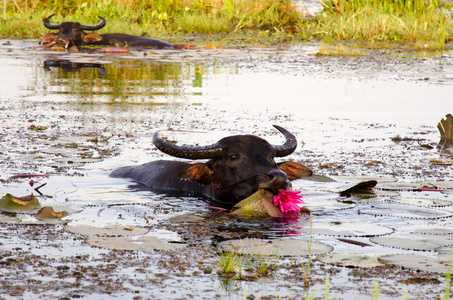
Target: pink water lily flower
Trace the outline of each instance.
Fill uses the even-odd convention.
[[[302,196],[298,194],[302,192],[298,191],[292,191],[286,190],[276,195],[275,195],[273,199],[276,206],[279,206],[281,211],[284,212],[295,211],[300,211],[300,207],[295,203],[299,203],[303,204],[305,203],[302,199],[301,200]]]

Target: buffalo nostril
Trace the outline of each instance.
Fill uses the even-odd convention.
[[[270,181],[275,180],[288,180],[287,175],[286,173],[278,169],[275,169],[270,171],[265,174],[268,178]]]

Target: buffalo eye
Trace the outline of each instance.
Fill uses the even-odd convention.
[[[236,160],[240,157],[239,156],[238,154],[232,154],[227,157],[231,160]]]

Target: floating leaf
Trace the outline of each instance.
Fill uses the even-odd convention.
[[[69,215],[70,214],[66,211],[61,211],[57,212],[51,207],[44,207],[39,210],[35,216],[36,219],[43,222],[48,223],[65,223],[68,221],[62,221],[61,219]]]
[[[255,216],[266,216],[269,214],[263,204],[263,197],[271,197],[272,193],[263,189],[260,189],[252,195],[236,204],[233,208],[235,210],[231,213],[238,216],[248,216],[246,217]]]
[[[437,259],[432,258],[420,255],[406,254],[397,254],[393,255],[382,256],[377,259],[382,263],[389,265],[428,272],[441,273],[448,273],[448,263],[442,262]]]
[[[33,124],[29,126],[28,129],[31,130],[45,130],[49,127],[43,126],[37,126]]]
[[[0,199],[0,210],[10,212],[36,212],[41,207],[37,199],[32,195],[21,197],[16,197],[8,193]]]
[[[418,224],[420,225],[411,225],[398,227],[397,230],[401,232],[408,232],[416,234],[422,234],[441,235],[453,235],[453,228],[445,226],[438,226],[430,224],[425,224],[427,225]]]
[[[311,233],[319,235],[334,236],[361,237],[369,237],[388,234],[392,233],[394,231],[390,228],[372,224],[360,223],[338,223],[340,224],[332,223],[319,223],[313,223],[311,227],[299,229],[293,229],[299,232],[310,234]]]
[[[344,182],[356,182],[369,181],[371,180],[376,181],[379,183],[389,182],[393,182],[397,181],[397,179],[393,177],[389,177],[371,176],[333,176],[331,177],[337,181]]]
[[[18,223],[22,220],[20,219],[19,218],[5,215],[0,215],[0,223]]]
[[[443,246],[453,245],[453,237],[448,236],[428,235],[414,235],[406,236],[393,235],[387,236],[374,237],[369,240],[373,242],[385,246],[396,248],[406,249],[410,250],[427,251],[431,251]]]
[[[422,207],[416,207],[408,205],[401,204],[383,203],[376,203],[371,206],[372,207],[360,209],[359,212],[361,214],[368,214],[378,216],[382,216],[399,217],[415,219],[436,219],[449,217],[453,216],[451,212],[438,210]]]
[[[373,267],[384,266],[384,263],[379,262],[378,257],[372,257],[361,254],[351,254],[335,253],[330,254],[325,254],[317,257],[318,260],[325,263],[334,264],[344,266],[352,267],[369,268]]]
[[[299,214],[299,212],[292,212],[284,213],[273,203],[273,199],[274,195],[269,191],[262,189],[260,189],[252,195],[238,203],[232,208],[234,209],[232,213],[234,215],[246,217],[259,216],[286,217],[297,217]],[[306,210],[302,210],[301,212],[308,211]]]
[[[169,220],[173,222],[173,221],[180,222],[200,222],[204,220],[202,217],[190,214],[182,214],[184,215],[179,215],[171,217]]]
[[[421,162],[434,164],[445,165],[453,165],[453,159],[447,158],[442,159],[440,158],[436,158],[432,159],[422,159]]]
[[[278,239],[271,241],[265,241],[260,239],[250,238],[251,239],[230,240],[219,243],[219,248],[227,252],[234,252],[240,254],[271,256],[269,255],[287,256],[316,255],[317,255],[334,251],[332,246],[317,242],[312,242],[305,240],[283,239]]]
[[[148,236],[143,236],[136,239],[129,238],[123,237],[97,237],[91,238],[86,240],[87,244],[98,247],[116,250],[139,250],[143,251],[156,250],[172,250],[184,248],[186,246],[185,244],[171,243],[159,241],[156,237]]]
[[[345,184],[346,183],[337,182],[333,181],[329,182],[322,182],[322,183],[315,181],[307,180],[301,185],[301,189],[308,190],[326,191],[340,193],[346,193],[358,191],[363,190],[367,190],[371,189],[376,186],[377,182],[373,180],[349,183]]]
[[[453,117],[451,114],[447,114],[445,119],[441,119],[437,126],[438,129],[442,139],[453,140]]]
[[[445,206],[453,205],[453,201],[446,200],[442,199],[427,198],[417,197],[407,197],[409,198],[403,197],[399,197],[397,198],[392,198],[391,201],[408,204],[414,205],[425,206],[444,207]]]
[[[429,183],[439,189],[452,189],[453,191],[453,181],[434,181]]]
[[[64,226],[64,230],[77,234],[87,235],[110,236],[123,236],[140,235],[149,232],[148,228],[135,227],[131,226],[113,225],[108,225],[104,227],[97,227],[85,225],[81,225],[77,226],[73,225]]]

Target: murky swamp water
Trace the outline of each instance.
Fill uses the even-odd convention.
[[[257,297],[300,299],[319,289],[317,297],[324,297],[325,279],[330,276],[330,297],[338,299],[369,299],[376,280],[380,281],[379,299],[401,298],[404,293],[415,299],[433,299],[445,292],[445,280],[437,269],[433,272],[378,266],[371,268],[346,268],[313,259],[310,273],[311,285],[304,287],[301,263],[308,264],[308,257],[271,257],[274,268],[268,276],[237,280],[218,275],[219,265],[217,246],[222,240],[258,237],[268,242],[277,239],[309,240],[327,245],[332,248],[331,254],[356,254],[373,257],[401,254],[413,254],[437,261],[439,256],[452,254],[453,236],[453,195],[451,157],[436,148],[439,138],[437,123],[453,110],[453,60],[450,54],[427,56],[406,52],[383,54],[379,51],[360,57],[315,57],[319,45],[184,51],[156,50],[138,51],[116,56],[93,53],[68,54],[27,48],[36,42],[28,40],[0,46],[0,113],[1,195],[25,196],[33,192],[42,205],[69,210],[71,214],[64,219],[70,227],[117,225],[149,228],[150,232],[133,237],[150,236],[188,246],[181,250],[121,251],[89,246],[84,240],[96,233],[78,234],[63,230],[63,224],[40,224],[32,213],[1,214],[0,234],[1,298],[45,298],[198,299],[241,299],[248,294]],[[204,145],[231,134],[255,134],[277,144],[283,138],[272,128],[273,124],[281,125],[295,134],[299,142],[298,150],[288,158],[307,164],[319,176],[328,176],[338,181],[296,180],[293,189],[302,191],[306,204],[312,211],[312,226],[307,216],[296,220],[239,219],[208,209],[204,199],[157,195],[127,180],[109,178],[108,174],[115,168],[169,157],[157,151],[151,142],[155,130],[171,129],[165,135],[182,143]],[[335,192],[353,181],[377,177],[379,184],[372,195],[345,195]],[[33,177],[34,185],[30,187],[30,178],[7,179],[16,174],[49,174],[49,177]],[[33,188],[44,183],[39,195]]]

